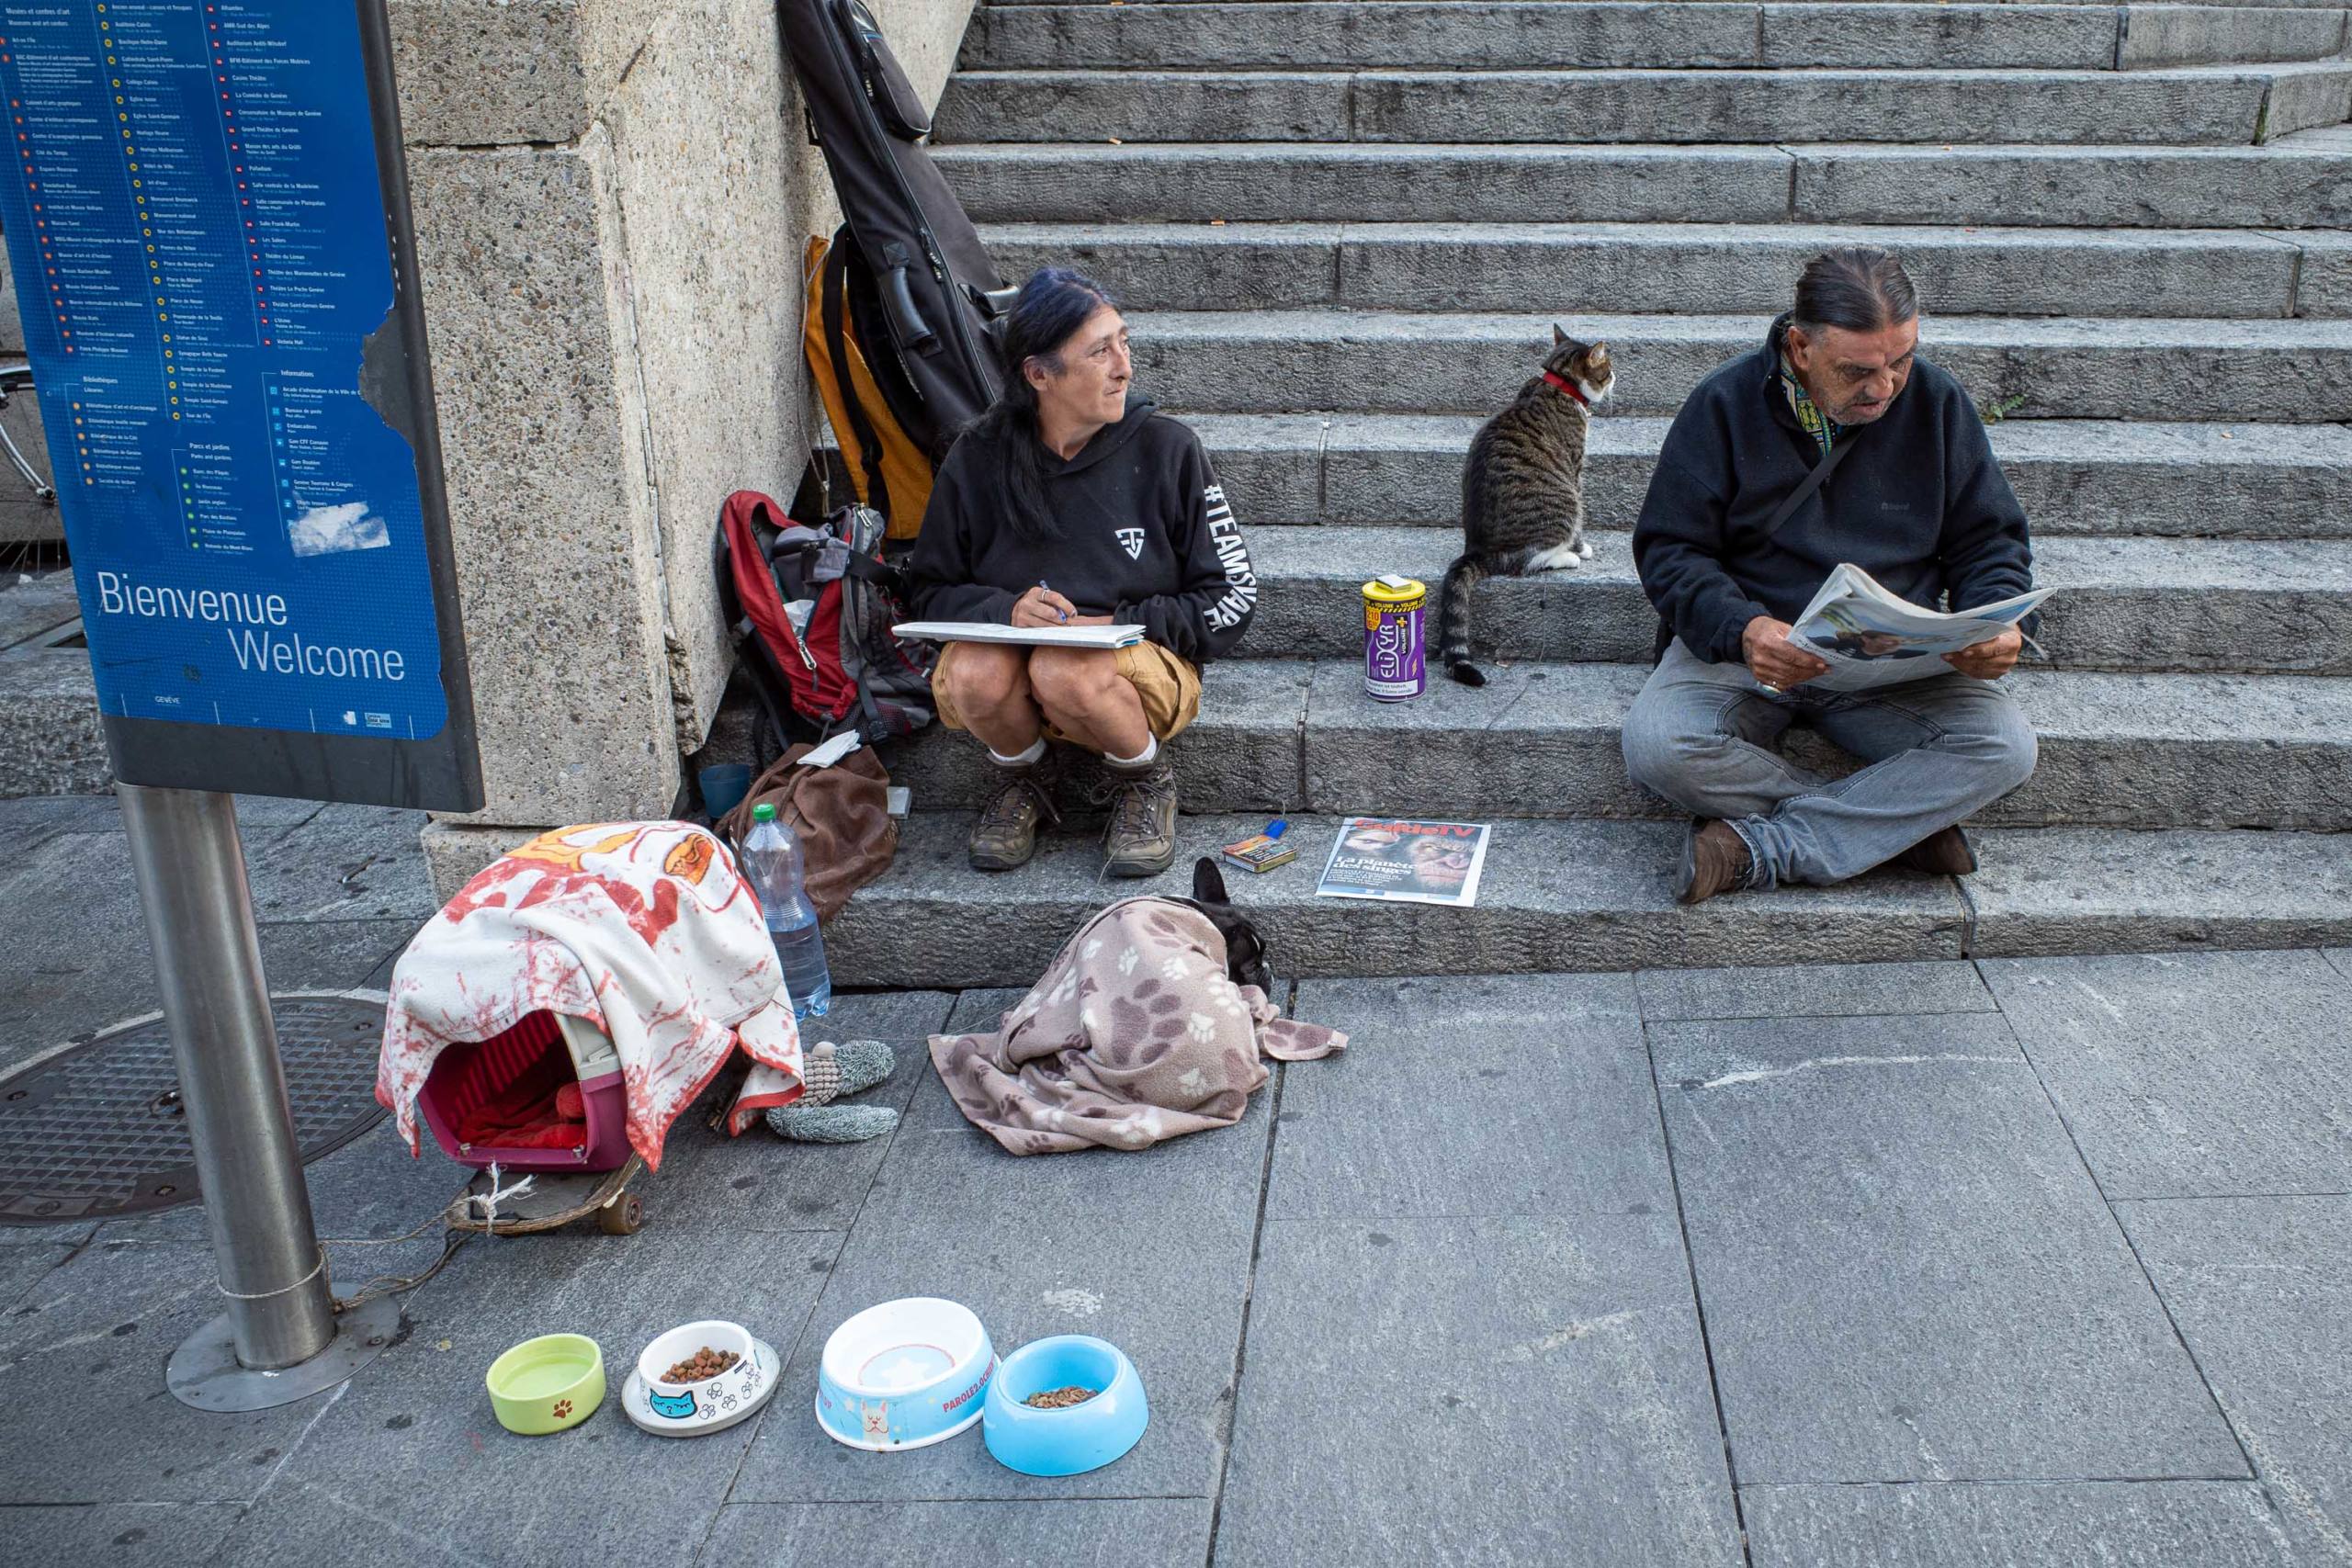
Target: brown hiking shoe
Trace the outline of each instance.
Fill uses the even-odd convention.
[[[1895,856],[1895,863],[1913,870],[1929,874],[1960,876],[1970,874],[1977,869],[1977,860],[1971,843],[1961,828],[1955,825],[1939,830]]]
[[[1752,863],[1747,844],[1734,829],[1722,821],[1693,822],[1686,840],[1675,886],[1677,902],[1686,906],[1698,904],[1713,897],[1742,886]]]
[[[1033,857],[1040,825],[1059,823],[1059,814],[1052,802],[1053,756],[1051,750],[1038,763],[1021,769],[999,769],[996,785],[981,807],[967,846],[970,866],[980,871],[1010,871],[1026,863]]]
[[[1105,870],[1109,875],[1123,877],[1154,876],[1169,868],[1175,855],[1178,794],[1173,766],[1163,753],[1148,769],[1132,773],[1112,770],[1105,797],[1113,807],[1112,818],[1104,835]]]

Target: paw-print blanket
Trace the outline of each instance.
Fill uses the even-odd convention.
[[[755,1064],[729,1115],[730,1131],[800,1094],[801,1045],[778,961],[758,905],[727,850],[708,831],[666,820],[579,826],[555,829],[509,853],[473,878],[413,940],[394,968],[376,1092],[414,1152],[419,1144],[416,1100],[439,1053],[450,1043],[491,1040],[537,1009],[592,1021],[611,1038],[623,1066],[629,1145],[655,1168],[669,1125],[705,1089],[739,1043]]]
[[[1144,897],[1116,903],[1091,918],[1067,943],[1045,975],[991,1033],[932,1036],[929,1046],[935,1068],[963,1114],[1015,1155],[1067,1152],[1095,1145],[1128,1149],[1236,1122],[1269,1075],[1261,1055],[1284,1060],[1317,1059],[1344,1047],[1347,1036],[1333,1029],[1284,1019],[1260,988],[1235,985],[1227,976],[1226,940],[1198,908],[1168,898]]]

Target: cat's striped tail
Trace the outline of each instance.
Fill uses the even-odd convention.
[[[1484,686],[1487,677],[1471,661],[1471,602],[1476,587],[1490,574],[1487,564],[1474,553],[1465,553],[1452,562],[1444,577],[1441,597],[1439,650],[1452,678],[1466,685]]]

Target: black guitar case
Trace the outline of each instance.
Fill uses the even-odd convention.
[[[781,28],[793,71],[801,87],[811,141],[822,152],[873,292],[853,285],[852,300],[871,304],[884,332],[866,337],[878,384],[900,423],[937,465],[960,431],[994,400],[1000,383],[989,323],[1011,305],[1012,296],[922,141],[931,130],[929,116],[863,0],[778,0]]]

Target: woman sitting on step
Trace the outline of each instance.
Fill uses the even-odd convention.
[[[1102,288],[1076,272],[1048,266],[1024,283],[1003,331],[1004,390],[999,400],[961,436],[941,467],[910,563],[919,617],[1024,626],[1136,625],[1145,640],[1115,650],[953,641],[944,646],[932,684],[943,724],[972,733],[987,749],[996,779],[970,835],[969,860],[978,870],[1010,870],[1031,859],[1040,824],[1058,821],[1052,741],[1100,754],[1107,772],[1106,871],[1116,876],[1151,876],[1175,857],[1176,780],[1162,747],[1198,714],[1201,664],[1233,649],[1254,615],[1257,584],[1237,525],[1197,435],[1132,392],[1127,324]]]

